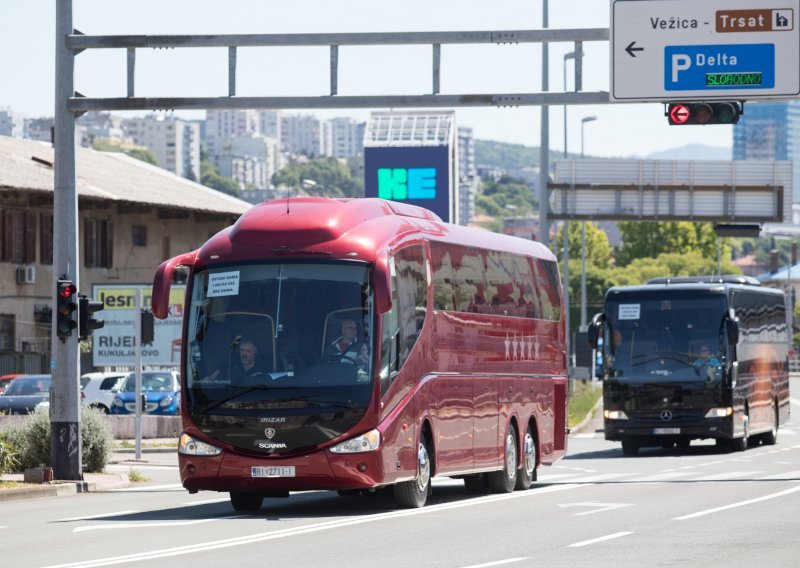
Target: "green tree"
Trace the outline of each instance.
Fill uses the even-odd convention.
[[[201,162],[201,178],[200,183],[204,185],[233,196],[238,196],[240,190],[239,186],[233,179],[222,176],[214,165],[209,161],[205,160]]]
[[[624,242],[615,256],[616,262],[623,266],[641,258],[655,258],[660,254],[669,252],[684,253],[699,251],[704,257],[716,260],[717,254],[717,239],[712,224],[708,223],[676,222],[620,222],[618,226]],[[731,249],[724,238],[721,242],[723,258],[730,258]]]
[[[334,158],[328,157],[313,159],[306,161],[294,161],[273,176],[272,181],[273,185],[286,187],[313,195],[329,197],[364,197],[363,180],[357,178],[353,178],[347,165]]]
[[[608,268],[611,264],[612,248],[605,233],[594,222],[586,222],[586,264],[600,268]],[[569,258],[580,260],[582,249],[582,222],[570,222],[569,227]],[[563,248],[563,229],[557,233],[554,242],[554,252],[561,256]]]

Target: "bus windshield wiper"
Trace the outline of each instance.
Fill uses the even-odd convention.
[[[244,388],[241,391],[217,401],[213,402],[202,409],[204,413],[214,409],[243,395],[259,390],[265,391],[291,389],[295,387],[266,385],[262,384],[263,385],[255,385],[247,387],[232,387],[235,388]]]

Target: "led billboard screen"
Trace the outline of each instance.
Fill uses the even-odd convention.
[[[364,152],[365,182],[365,197],[374,197],[413,204],[429,209],[441,217],[444,221],[453,222],[451,211],[450,148],[446,146],[417,146],[413,147],[365,147]]]

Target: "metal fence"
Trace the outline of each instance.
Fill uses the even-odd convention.
[[[0,374],[43,374],[49,372],[47,362],[48,357],[46,353],[30,352],[4,351],[0,353]]]

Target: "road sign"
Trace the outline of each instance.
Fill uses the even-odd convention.
[[[796,20],[800,11],[800,0],[611,0],[611,99],[631,101],[744,100],[758,98],[783,98],[800,95],[800,33]]]

